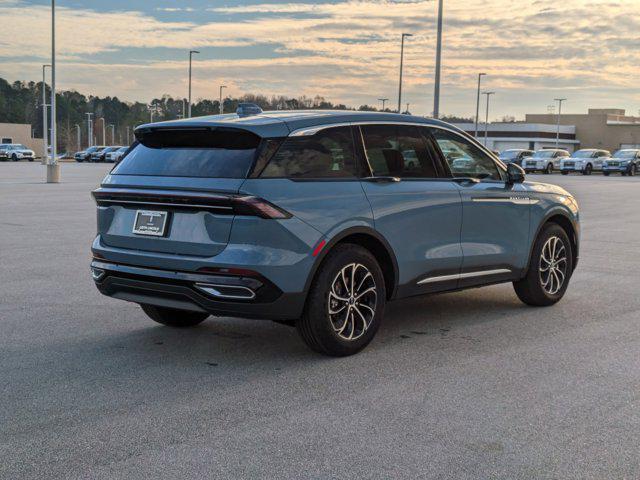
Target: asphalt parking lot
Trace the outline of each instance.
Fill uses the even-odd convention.
[[[323,358],[310,352],[292,329],[265,321],[214,318],[192,330],[178,331],[154,325],[137,306],[103,297],[96,290],[89,274],[90,246],[95,230],[95,207],[89,195],[110,165],[63,164],[63,185],[43,185],[44,168],[37,163],[0,164],[0,478],[132,479],[137,478],[305,478],[570,479],[639,478],[640,470],[640,177],[529,176],[533,179],[559,184],[575,193],[582,207],[583,237],[580,264],[564,301],[551,309],[534,309],[520,304],[509,284],[393,303],[373,345],[359,355],[342,359]]]

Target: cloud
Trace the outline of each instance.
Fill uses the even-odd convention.
[[[131,99],[164,93],[181,94],[185,81],[185,62],[146,60],[134,65],[112,61],[107,64],[96,64],[96,55],[126,56],[129,48],[144,49],[172,49],[214,49],[197,57],[195,78],[197,95],[215,97],[216,86],[223,81],[231,86],[230,93],[321,94],[330,99],[353,105],[374,102],[380,96],[393,96],[397,88],[400,33],[415,33],[405,47],[405,96],[423,113],[429,113],[432,89],[436,7],[433,0],[394,1],[386,0],[340,0],[329,3],[317,2],[266,3],[211,7],[192,21],[163,21],[137,11],[98,12],[90,9],[58,8],[58,45],[62,60],[60,76],[63,87],[74,87],[90,93],[115,94]],[[490,73],[486,80],[497,91],[496,108],[523,113],[545,98],[553,98],[556,90],[571,89],[576,102],[589,102],[591,98],[603,99],[610,91],[612,106],[640,103],[640,87],[636,86],[640,67],[640,18],[636,15],[637,0],[598,1],[570,0],[540,0],[533,2],[502,0],[470,0],[463,2],[445,2],[445,23],[443,65],[443,108],[452,113],[468,113],[474,103],[476,74],[481,70]],[[20,56],[46,60],[49,42],[49,9],[15,0],[0,0],[0,16],[3,20],[3,34],[0,40],[0,77],[18,74],[37,79],[37,61],[20,61]],[[249,49],[267,45],[277,54],[276,58],[247,58],[240,53],[232,60],[209,60],[219,48],[241,47]],[[158,12],[190,12],[190,7],[159,7]]]

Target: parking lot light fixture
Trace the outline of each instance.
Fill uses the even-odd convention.
[[[486,148],[488,141],[488,130],[489,114],[489,110],[490,96],[495,94],[497,92],[483,92],[483,94],[487,96],[486,105],[486,112],[485,127],[484,144]]]
[[[390,99],[386,98],[379,98],[378,101],[382,102],[382,109],[381,111],[385,112],[385,108],[386,102]]]
[[[93,113],[89,113],[84,114],[87,115],[87,136],[88,134],[87,143],[87,148],[93,146],[93,123],[92,119]]]
[[[225,85],[220,85],[219,90],[219,109],[220,115],[224,114],[223,94],[223,89],[227,88],[227,86]]]
[[[81,149],[81,128],[79,124],[75,124],[76,131],[77,137],[76,141],[77,143],[77,151],[80,151]]]
[[[47,183],[60,183],[60,167],[57,161],[57,133],[56,110],[56,54],[55,31],[55,0],[51,0],[51,51],[52,55],[51,62],[51,121],[52,125],[51,134],[51,157],[48,161],[46,166],[47,172]]]
[[[434,105],[433,118],[439,118],[440,102],[441,65],[442,43],[443,12],[443,0],[439,0],[438,9],[437,34],[436,59],[435,74],[434,99]]]
[[[189,69],[188,102],[188,118],[191,118],[192,110],[192,58],[194,54],[198,54],[201,52],[193,50],[190,50],[189,55]]]
[[[560,148],[559,147],[560,131],[560,125],[562,109],[562,103],[568,99],[564,98],[555,98],[557,99],[553,99],[558,102],[559,106],[558,110],[557,121],[556,143],[556,149]]]
[[[480,105],[481,85],[481,81],[482,77],[488,75],[485,73],[480,73],[478,74],[477,97],[476,107],[475,126],[475,136],[477,139],[478,135],[479,113]]]
[[[401,45],[400,66],[399,83],[398,106],[398,113],[401,113],[402,95],[403,73],[404,48],[405,38],[414,36],[412,34],[406,33],[402,33],[401,38]]]
[[[112,146],[115,145],[115,125],[113,124],[109,124],[109,126],[111,129],[111,144]]]

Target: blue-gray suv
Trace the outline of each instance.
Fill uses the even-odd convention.
[[[563,298],[579,258],[579,207],[570,193],[554,185],[524,182],[524,171],[515,164],[506,166],[474,139],[449,124],[416,116],[338,111],[245,112],[236,114],[158,123],[137,127],[135,143],[93,194],[99,211],[91,272],[102,294],[139,304],[150,319],[176,328],[198,325],[210,315],[268,319],[295,326],[308,346],[320,353],[337,356],[351,355],[366,347],[380,327],[387,301],[512,281],[519,298],[528,305],[549,306]]]

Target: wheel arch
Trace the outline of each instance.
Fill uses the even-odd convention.
[[[548,213],[540,223],[532,239],[530,249],[528,262],[526,271],[528,271],[532,258],[534,245],[542,230],[547,224],[556,224],[562,228],[567,234],[571,243],[572,250],[573,270],[576,268],[579,256],[579,231],[575,221],[567,213],[562,210],[555,210]]]
[[[308,295],[311,284],[320,266],[326,257],[336,245],[344,243],[350,243],[359,245],[371,252],[379,263],[383,273],[387,295],[387,299],[391,299],[395,296],[397,288],[399,275],[397,259],[390,244],[380,233],[373,229],[368,227],[351,227],[332,237],[330,240],[326,240],[326,244],[314,263],[305,286],[305,295]]]

